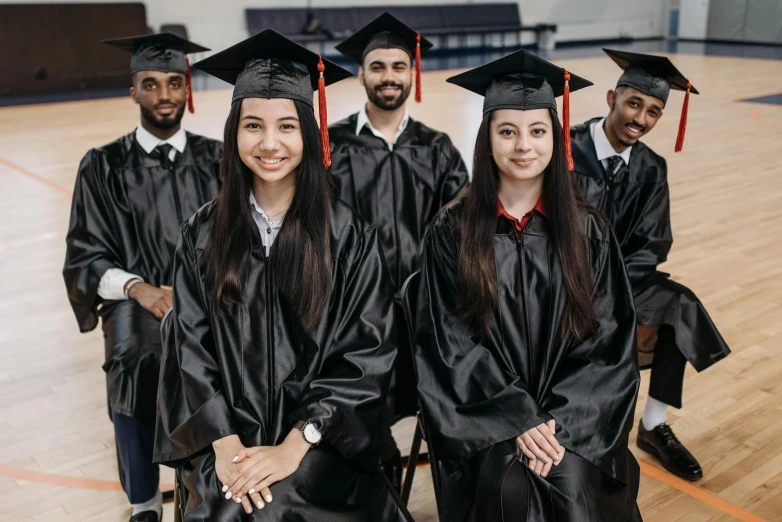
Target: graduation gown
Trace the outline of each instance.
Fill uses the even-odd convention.
[[[375,227],[366,224],[344,204],[335,199],[331,215],[332,297],[313,329],[305,329],[277,288],[260,239],[256,236],[249,269],[247,291],[244,301],[227,307],[222,315],[211,301],[211,289],[199,263],[213,225],[213,204],[207,205],[183,225],[174,268],[174,307],[166,319],[155,446],[155,461],[178,467],[186,504],[184,520],[217,522],[305,520],[366,522],[409,520],[379,469],[380,417],[396,353],[390,285]],[[235,433],[246,447],[279,445],[299,420],[316,423],[324,439],[309,451],[294,474],[270,487],[275,500],[263,510],[248,516],[238,504],[224,499],[214,470],[215,458],[211,442]]]
[[[93,331],[101,316],[105,342],[105,361],[103,368],[107,375],[108,401],[112,410],[138,419],[152,427],[154,423],[160,352],[159,320],[132,300],[104,301],[97,293],[100,280],[108,268],[118,268],[137,275],[153,286],[170,285],[174,253],[181,223],[217,194],[220,184],[221,142],[187,133],[187,145],[182,153],[177,153],[173,164],[146,153],[137,142],[133,132],[109,144],[89,151],[81,162],[75,183],[69,227],[66,239],[67,250],[63,273],[69,299],[81,332]]]
[[[377,226],[380,240],[390,272],[394,291],[399,291],[406,278],[419,268],[419,251],[426,228],[439,209],[457,196],[468,184],[469,178],[465,164],[448,136],[412,119],[399,137],[392,152],[385,141],[376,136],[365,126],[358,136],[355,132],[359,115],[355,114],[329,127],[332,163],[332,174],[340,197],[372,224]]]
[[[588,202],[605,213],[613,225],[621,247],[633,291],[639,325],[654,327],[669,325],[674,328],[677,347],[698,372],[702,371],[729,354],[730,350],[700,301],[690,289],[670,279],[668,274],[657,270],[658,265],[665,262],[673,242],[670,217],[670,203],[666,161],[640,141],[633,146],[629,165],[624,165],[610,178],[597,157],[589,126],[599,117],[571,128],[572,150],[577,180]],[[654,343],[643,338],[639,340],[639,356],[642,369],[650,366],[653,359]]]
[[[534,212],[518,240],[513,225],[507,218],[499,217],[494,242],[499,303],[493,313],[488,332],[481,341],[454,312],[459,292],[457,261],[460,238],[459,225],[463,202],[457,201],[448,206],[429,228],[424,245],[416,331],[415,355],[419,377],[419,391],[425,418],[432,431],[430,438],[444,464],[443,521],[485,521],[481,498],[496,493],[504,473],[516,459],[514,437],[553,418],[556,422],[556,438],[568,451],[558,470],[545,480],[524,466],[530,498],[526,521],[634,521],[640,467],[627,447],[640,379],[634,351],[635,319],[632,297],[617,242],[608,226],[583,210],[581,218],[587,237],[589,262],[592,272],[595,304],[600,325],[596,335],[581,341],[571,338],[559,341],[558,330],[566,298],[561,268],[551,244],[548,219]],[[484,458],[489,450],[507,455],[504,465],[483,466],[474,460]]]

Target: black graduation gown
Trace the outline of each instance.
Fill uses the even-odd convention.
[[[657,270],[658,265],[665,262],[673,242],[670,217],[670,203],[666,161],[640,141],[633,146],[629,165],[623,165],[613,177],[609,178],[597,157],[590,130],[591,123],[601,118],[595,118],[571,129],[572,151],[577,180],[588,202],[605,213],[613,225],[621,247],[634,295],[638,324],[650,327],[669,325],[674,328],[676,344],[681,352],[697,371],[702,371],[729,354],[730,350],[700,301],[690,289],[670,279],[668,274]],[[639,355],[642,369],[650,366],[653,358],[654,343],[639,338]]]
[[[440,208],[452,200],[465,188],[469,181],[467,169],[459,153],[447,135],[411,119],[391,152],[385,141],[377,137],[365,126],[357,137],[355,131],[359,114],[355,114],[329,127],[332,162],[332,173],[340,198],[378,228],[379,237],[389,269],[394,290],[399,291],[406,278],[418,269],[420,248],[426,228]]]
[[[470,181],[464,162],[448,136],[411,118],[391,151],[384,140],[377,137],[365,126],[357,137],[355,131],[359,114],[355,114],[329,127],[332,161],[332,173],[340,198],[377,227],[380,241],[390,273],[394,293],[399,292],[404,281],[419,268],[419,254],[425,230],[440,208],[457,196]],[[399,352],[394,380],[389,398],[389,409],[399,416],[415,415],[418,407],[418,398],[415,392],[415,380],[404,314],[398,305],[396,322],[399,335]]]
[[[328,305],[313,330],[305,330],[276,287],[258,235],[250,263],[247,295],[242,303],[232,305],[221,315],[210,300],[211,290],[199,263],[213,224],[213,204],[205,206],[183,226],[174,266],[174,307],[164,322],[164,340],[155,446],[155,461],[178,467],[187,505],[184,521],[224,522],[301,520],[340,521],[401,521],[409,519],[379,469],[380,417],[396,352],[390,286],[375,228],[366,224],[344,204],[336,199],[331,213],[332,294]],[[215,471],[212,441],[236,433],[245,446],[279,445],[298,420],[315,422],[323,434],[322,443],[308,451],[296,473],[270,487],[275,500],[263,510],[248,516],[239,505],[223,498]]]
[[[137,142],[133,132],[107,145],[89,151],[81,162],[75,183],[69,228],[66,238],[67,249],[63,274],[70,302],[82,333],[94,330],[101,315],[105,341],[105,361],[103,368],[107,375],[108,400],[112,410],[138,419],[150,426],[154,425],[155,404],[161,347],[158,320],[133,300],[103,301],[97,293],[99,283],[106,270],[116,268],[138,275],[151,285],[171,285],[173,257],[181,223],[217,194],[220,184],[221,142],[188,133],[186,150],[177,154],[173,165],[145,152]]]
[[[512,222],[500,216],[494,241],[499,303],[493,314],[489,332],[481,342],[453,312],[459,294],[457,260],[462,203],[458,201],[446,208],[430,227],[424,244],[415,349],[422,407],[445,470],[442,521],[487,521],[481,509],[485,495],[495,494],[504,473],[516,458],[513,438],[553,417],[557,427],[556,438],[568,451],[560,466],[545,480],[524,466],[530,499],[527,510],[528,521],[637,521],[636,501],[640,468],[627,447],[640,379],[634,351],[635,319],[632,297],[619,248],[610,228],[586,212],[582,213],[594,283],[593,294],[600,324],[597,334],[583,341],[558,339],[558,327],[566,300],[560,266],[551,244],[548,218],[533,213],[518,241]],[[482,466],[474,461],[493,448],[507,456],[504,466]]]

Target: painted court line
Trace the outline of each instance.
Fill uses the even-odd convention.
[[[70,196],[72,195],[72,191],[58,184],[20,166],[0,157],[0,164],[4,165],[18,172],[65,194]]]
[[[704,503],[743,522],[769,522],[687,482],[642,461],[638,461],[642,473]],[[0,475],[7,478],[70,488],[109,491],[123,491],[120,483],[116,481],[90,479],[58,475],[32,471],[21,468],[0,465]],[[161,490],[173,489],[173,485],[161,484]],[[417,467],[428,467],[429,463],[419,463]]]
[[[645,462],[639,461],[640,468],[642,473],[698,500],[739,520],[743,522],[767,522],[767,521],[732,504],[708,492],[651,465]]]
[[[123,491],[121,485],[118,481],[79,478],[32,471],[24,469],[0,465],[0,475],[12,479],[78,489],[86,489],[106,491]],[[160,484],[162,490],[173,489],[173,485]]]

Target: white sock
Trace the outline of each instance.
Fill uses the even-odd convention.
[[[134,516],[145,511],[154,511],[157,513],[161,513],[162,509],[162,493],[159,488],[154,496],[149,500],[143,503],[139,504],[133,504],[132,507],[133,511],[131,516]]]
[[[648,396],[642,420],[643,425],[646,430],[651,430],[660,424],[666,423],[667,415],[668,405],[651,397]]]

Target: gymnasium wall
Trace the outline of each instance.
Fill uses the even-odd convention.
[[[664,36],[666,28],[667,12],[670,0],[519,0],[523,24],[532,24],[543,22],[559,24],[558,41],[599,39],[626,36],[639,38]],[[163,23],[182,23],[186,25],[192,39],[216,50],[229,46],[247,35],[243,9],[248,8],[279,7],[281,2],[268,0],[145,0],[148,24],[156,29]],[[310,0],[313,7],[332,7],[350,5],[428,4],[435,3],[439,0],[405,0],[401,3],[390,0]],[[308,6],[308,0],[287,0],[285,7]],[[39,3],[29,0],[15,0],[11,2],[0,1],[0,3]],[[535,38],[531,35],[525,35],[525,39],[530,42]],[[469,3],[480,3],[482,0],[474,0]]]

